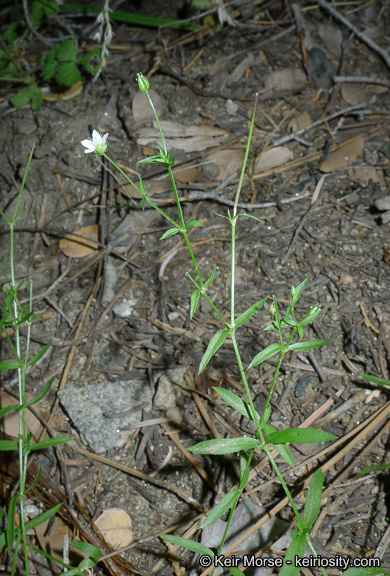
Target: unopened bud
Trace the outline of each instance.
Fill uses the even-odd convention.
[[[150,86],[149,82],[145,76],[141,73],[137,73],[136,77],[139,89],[140,89],[140,91],[144,92],[148,91]]]

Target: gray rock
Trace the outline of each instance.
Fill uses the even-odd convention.
[[[80,387],[72,387],[59,391],[58,395],[63,406],[80,434],[82,441],[89,444],[95,452],[101,453],[111,448],[123,447],[129,435],[128,431],[121,431],[120,429],[131,424],[138,422],[142,419],[142,408],[150,409],[152,404],[151,390],[147,381],[134,380],[105,383]],[[128,411],[132,411],[119,417],[110,418],[108,416]]]

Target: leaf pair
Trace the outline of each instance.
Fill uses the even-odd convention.
[[[222,345],[226,339],[229,333],[239,327],[246,323],[263,305],[266,301],[267,297],[257,302],[249,308],[235,320],[234,328],[217,331],[211,339],[204,355],[200,363],[199,370],[199,374],[202,372],[209,362],[214,355]]]

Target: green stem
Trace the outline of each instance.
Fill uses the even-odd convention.
[[[311,542],[309,534],[306,534],[306,542],[311,551],[313,556],[316,557],[318,556],[314,547],[312,543]],[[327,576],[327,574],[326,570],[322,567],[320,567],[320,569],[323,575],[326,576]]]
[[[113,160],[104,153],[104,154],[101,155],[104,156],[122,175],[139,193],[142,197],[142,193],[138,187]],[[151,206],[157,211],[165,218],[169,221],[177,228],[178,228],[178,226],[176,222],[171,218],[162,210],[156,205],[147,198],[146,199],[146,200],[149,204]]]
[[[148,90],[146,90],[145,93],[148,99],[156,120],[160,134],[163,145],[164,151],[165,156],[167,156],[167,149],[163,133],[158,116]]]
[[[179,198],[173,174],[171,168],[171,166],[167,166],[167,168],[170,178],[174,193],[177,206],[180,220],[182,228],[185,229],[185,223]]]
[[[277,465],[272,456],[268,446],[265,445],[263,448],[271,464],[282,485],[284,491],[289,500],[291,506],[294,512],[299,530],[303,531],[304,527],[302,520],[294,502],[294,501],[285,481],[279,470]]]
[[[232,341],[241,377],[244,384],[245,389],[252,412],[255,424],[259,431],[259,422],[256,410],[255,409],[245,372],[242,362],[237,342],[236,337],[234,332],[230,334]]]
[[[253,111],[246,149],[243,163],[239,181],[234,202],[233,213],[233,217],[236,216],[239,198],[243,180],[245,174],[247,162],[249,154],[250,146],[254,127],[256,111],[258,99],[258,93],[256,93],[255,98]]]

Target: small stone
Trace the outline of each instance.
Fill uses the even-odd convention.
[[[303,398],[306,394],[310,385],[312,384],[314,379],[312,375],[306,375],[298,381],[298,382],[295,389],[295,397],[298,398]]]
[[[115,315],[121,318],[127,318],[131,316],[133,309],[134,305],[134,301],[132,300],[125,300],[123,301],[118,303],[113,307],[113,311]]]
[[[239,109],[239,107],[233,100],[229,99],[228,99],[225,106],[228,114],[234,116],[236,115]]]

